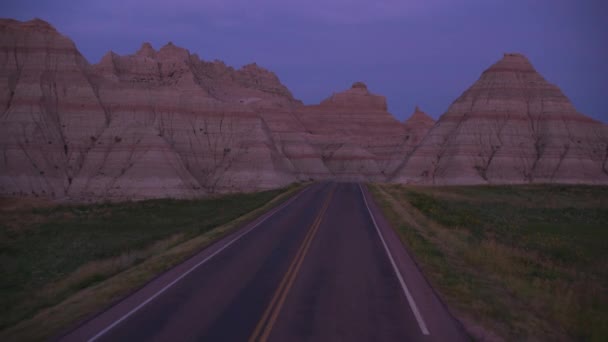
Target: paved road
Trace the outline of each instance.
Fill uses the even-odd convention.
[[[323,183],[309,186],[290,200],[239,231],[225,238],[181,265],[162,275],[134,294],[62,337],[63,341],[284,341],[459,341],[468,339],[460,326],[437,298],[364,188],[357,184],[337,183]]]

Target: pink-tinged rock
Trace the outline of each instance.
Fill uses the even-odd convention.
[[[60,198],[65,196],[73,179],[79,172],[86,154],[92,145],[91,138],[101,134],[108,122],[108,116],[100,102],[97,92],[86,72],[90,66],[77,50],[72,41],[59,33],[50,24],[38,19],[28,21],[0,20],[0,83],[8,86],[0,88],[0,148],[4,156],[0,161],[0,192],[6,194],[22,194]]]
[[[71,41],[60,34],[47,23],[40,21],[22,23],[14,20],[0,21],[0,45],[4,54],[0,75],[10,87],[1,93],[0,102],[3,109],[0,130],[0,145],[5,157],[0,165],[0,192],[4,194],[32,195],[74,199],[79,201],[108,199],[115,200],[166,197],[194,197],[212,192],[245,191],[272,188],[285,185],[295,180],[289,161],[275,146],[271,133],[252,106],[228,99],[256,96],[263,100],[275,99],[289,105],[297,105],[298,101],[281,92],[269,93],[269,89],[284,88],[272,74],[257,68],[248,68],[246,76],[220,63],[205,63],[184,49],[168,44],[157,52],[148,44],[144,44],[135,55],[121,56],[111,52],[105,55],[99,64],[92,66],[80,55]]]
[[[435,120],[416,106],[414,112],[408,119],[404,121],[404,125],[408,134],[410,144],[416,145],[425,137],[428,132],[435,124]]]
[[[359,180],[382,181],[386,179],[386,175],[391,174],[406,154],[412,147],[408,141],[407,134],[405,127],[395,119],[393,115],[386,111],[386,102],[384,97],[370,93],[364,83],[356,82],[350,89],[333,95],[319,105],[301,107],[296,110],[296,115],[299,121],[310,135],[309,140],[313,147],[320,152],[323,162],[331,173],[324,175],[317,175],[317,178],[326,178],[348,180]]]
[[[386,98],[383,96],[373,94],[369,92],[366,85],[361,82],[355,82],[350,89],[339,93],[335,93],[328,98],[322,101],[320,105],[326,107],[333,107],[350,108],[355,107],[360,109],[364,108],[365,109],[383,111],[387,110]]]
[[[399,169],[392,177],[392,181],[404,183],[445,184],[464,184],[545,183],[549,182],[570,183],[608,183],[608,171],[606,162],[608,155],[608,133],[605,125],[577,112],[568,99],[558,87],[546,81],[522,54],[505,54],[502,59],[483,72],[479,80],[457,99],[429,132],[412,154],[406,157]]]
[[[608,133],[605,125],[578,113],[557,87],[545,81],[523,55],[509,54],[482,74],[479,80],[451,105],[437,123],[418,108],[403,124],[388,112],[385,98],[370,92],[364,83],[355,82],[350,89],[334,94],[318,105],[305,106],[291,94],[274,73],[252,63],[236,70],[220,61],[206,61],[171,42],[157,50],[145,42],[134,55],[121,56],[109,51],[98,64],[89,65],[70,40],[41,19],[24,22],[0,19],[0,81],[9,86],[0,89],[0,147],[4,157],[0,159],[0,194],[42,196],[83,201],[139,199],[165,197],[186,198],[218,193],[276,188],[297,180],[324,179],[439,184],[519,183],[531,182],[608,183]]]
[[[149,42],[144,42],[140,48],[136,53],[137,56],[151,58],[151,59],[155,59],[157,55],[156,51]]]
[[[71,198],[80,201],[88,201],[101,199],[110,200],[135,200],[149,198],[167,197],[174,198],[190,198],[200,196],[203,190],[197,181],[188,171],[175,151],[163,137],[159,136],[157,130],[150,126],[140,125],[113,120],[112,123],[96,141],[94,145],[87,154],[82,168],[69,189]]]

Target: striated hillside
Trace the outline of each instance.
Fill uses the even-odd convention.
[[[241,102],[267,103],[278,107],[298,104],[272,74],[256,66],[248,66],[236,71],[219,63],[204,63],[184,49],[169,44],[156,52],[145,44],[136,55],[121,57],[109,52],[98,65],[89,65],[69,39],[61,35],[47,23],[37,20],[23,23],[11,20],[0,22],[2,51],[2,82],[9,85],[2,95],[1,142],[4,157],[0,166],[1,192],[9,194],[29,194],[82,199],[172,197],[189,197],[217,191],[250,190],[280,186],[295,180],[284,157],[273,147],[272,139],[262,119]],[[247,87],[253,83],[257,88]]]
[[[323,179],[438,184],[518,183],[535,182],[608,183],[608,134],[605,125],[578,113],[557,87],[546,82],[523,56],[510,54],[483,73],[479,81],[457,99],[437,123],[417,108],[411,118],[401,124],[388,112],[385,98],[372,93],[359,81],[349,89],[334,94],[318,105],[306,106],[294,97],[273,73],[252,63],[236,70],[219,61],[209,62],[170,42],[157,51],[147,42],[135,53],[124,57],[109,51],[98,64],[91,65],[79,52],[73,42],[40,19],[24,22],[4,18],[0,22],[0,148],[0,194],[37,196],[84,201],[136,199],[167,197],[196,197],[218,192],[248,191],[278,187],[298,180]]]
[[[481,77],[450,106],[412,154],[406,157],[399,169],[390,180],[397,182],[411,182],[427,184],[462,184],[505,183],[608,183],[608,126],[577,112],[569,100],[558,87],[548,82],[536,71],[527,58],[520,54],[505,54],[503,58],[482,73]]]

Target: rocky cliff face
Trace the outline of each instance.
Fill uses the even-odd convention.
[[[319,105],[300,108],[296,111],[296,115],[306,131],[311,134],[310,142],[321,154],[321,158],[329,171],[325,177],[337,179],[364,181],[384,181],[387,175],[393,172],[400,160],[412,147],[408,139],[406,128],[402,125],[387,111],[386,99],[382,96],[372,94],[363,82],[356,82],[347,90],[334,94]]]
[[[410,119],[400,124],[387,110],[385,97],[371,93],[361,81],[313,106],[303,106],[273,73],[252,63],[236,70],[219,61],[205,61],[170,42],[157,50],[145,42],[134,55],[121,56],[109,51],[98,64],[90,65],[78,51],[72,41],[41,20],[24,21],[0,20],[0,83],[0,135],[0,194],[41,196],[84,201],[203,196],[215,192],[246,191],[278,187],[297,180],[324,179],[411,182],[430,184],[456,184],[550,182],[608,183],[608,133],[605,125],[579,114],[557,87],[546,82],[522,55],[509,54],[482,74],[481,78],[454,103],[437,123],[417,108]]]
[[[100,136],[110,119],[100,102],[99,95],[87,71],[90,67],[69,39],[61,35],[45,21],[37,20],[22,23],[14,20],[1,20],[0,25],[0,81],[3,85],[0,89],[0,107],[2,111],[0,118],[0,141],[3,157],[0,161],[0,192],[7,194],[38,194],[50,196],[61,196],[65,194],[78,174],[89,151],[94,144],[92,140]]]
[[[435,120],[416,106],[413,114],[407,119],[403,123],[406,128],[406,131],[408,134],[411,145],[418,145],[422,139],[426,136],[428,132],[435,124]]]
[[[122,57],[109,51],[97,65],[89,65],[70,40],[41,20],[26,22],[3,19],[0,23],[1,64],[0,75],[4,84],[8,84],[0,99],[3,111],[0,121],[0,143],[3,153],[0,169],[0,192],[5,194],[44,196],[82,200],[115,199],[134,199],[158,197],[190,197],[215,192],[256,190],[284,185],[296,180],[288,162],[275,147],[270,133],[255,108],[291,107],[299,104],[273,74],[254,65],[235,70],[218,62],[209,63],[170,43],[156,51],[148,44],[144,44],[136,54]]]
[[[522,54],[505,54],[502,59],[483,72],[480,78],[454,102],[421,142],[414,152],[405,158],[401,166],[391,179],[396,182],[411,182],[429,184],[463,184],[549,182],[572,183],[607,183],[608,132],[607,126],[577,112],[568,99],[556,86],[546,81]]]

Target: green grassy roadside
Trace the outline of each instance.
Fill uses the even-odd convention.
[[[0,304],[0,340],[40,340],[54,335],[75,322],[99,310],[143,284],[156,275],[179,263],[219,238],[257,217],[288,198],[304,185],[294,185],[290,187],[257,193],[228,195],[210,199],[188,200],[160,200],[80,206],[64,206],[3,211],[0,220]]]
[[[456,316],[461,320],[476,339],[495,338],[510,340],[571,340],[604,341],[608,339],[608,187],[543,185],[525,186],[420,187],[374,184],[369,187],[376,200],[431,282]]]

